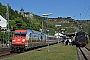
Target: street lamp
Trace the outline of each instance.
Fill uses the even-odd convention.
[[[49,13],[45,14],[41,14],[44,16],[51,16],[52,14],[53,13]]]
[[[47,28],[46,32],[48,33],[47,37],[48,43],[48,52],[50,52],[49,40],[48,37],[50,30],[48,28],[48,16],[51,16],[52,14],[53,13],[49,13],[47,14],[43,14],[41,15],[47,17]]]

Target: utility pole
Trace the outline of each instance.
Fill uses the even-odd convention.
[[[81,12],[80,14],[80,20],[81,18]]]
[[[9,9],[8,11],[9,7],[8,9],[9,4],[7,2],[7,4],[6,8],[7,6],[6,11],[7,9],[6,13],[7,25],[7,37],[8,41],[7,39],[8,45],[8,47],[10,42],[9,39],[9,31],[10,33],[9,24]]]
[[[42,24],[42,29],[40,29],[41,33],[41,42],[43,40],[42,35],[43,37],[43,21]]]
[[[43,32],[43,21],[42,23],[42,34]]]

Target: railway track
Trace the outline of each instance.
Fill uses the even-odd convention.
[[[10,48],[1,48],[0,51],[0,57],[7,54],[10,54]]]
[[[17,54],[18,53],[15,53],[11,52],[10,48],[0,48],[0,60],[7,57]]]
[[[0,59],[4,57],[5,56],[10,54],[10,48],[0,48]]]
[[[77,47],[77,50],[78,60],[90,60],[90,50],[85,47]]]
[[[6,52],[2,55],[0,56],[0,60],[4,59],[5,58],[9,58],[7,57],[13,56],[19,53],[10,52],[10,54],[8,51]]]

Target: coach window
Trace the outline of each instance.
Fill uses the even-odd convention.
[[[31,33],[29,35],[31,38]]]

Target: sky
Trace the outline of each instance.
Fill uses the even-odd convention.
[[[40,16],[42,16],[42,14],[45,14],[52,13],[52,15],[47,17],[50,18],[55,18],[62,17],[63,18],[70,17],[76,20],[87,20],[88,19],[89,21],[90,17],[90,0],[0,0],[0,3],[1,1],[2,5],[6,5],[8,2],[9,6],[12,6],[10,7],[14,10],[16,10],[20,12],[20,9],[23,8],[25,12],[31,12]]]

